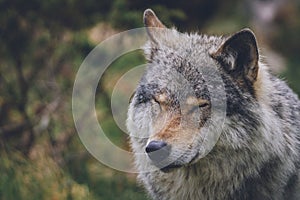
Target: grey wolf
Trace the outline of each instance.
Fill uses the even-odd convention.
[[[147,9],[144,13],[144,23],[148,32],[149,40],[144,47],[145,55],[148,61],[148,66],[138,86],[129,106],[127,126],[131,136],[130,140],[135,157],[136,168],[140,171],[138,178],[153,199],[166,200],[181,199],[242,200],[273,200],[300,199],[300,103],[296,94],[288,87],[286,83],[270,73],[266,64],[262,63],[254,33],[249,29],[244,29],[230,36],[212,36],[186,33],[180,34],[173,28],[167,29],[151,10]],[[219,137],[210,152],[201,156],[205,124],[215,125],[212,116],[212,93],[218,85],[211,85],[204,76],[202,72],[206,70],[213,79],[214,73],[208,72],[213,67],[217,69],[224,85],[225,99],[218,99],[226,102],[226,114]],[[212,129],[206,129],[206,134],[214,134]]]

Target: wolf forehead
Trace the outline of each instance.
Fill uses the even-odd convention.
[[[142,94],[148,98],[152,95],[148,93],[162,93],[164,92],[175,95],[173,90],[172,92],[166,88],[172,88],[180,92],[188,90],[192,90],[197,98],[209,99],[208,90],[206,85],[205,74],[206,78],[214,73],[215,67],[217,64],[215,60],[211,58],[210,53],[216,51],[220,45],[224,42],[224,38],[222,37],[183,33],[179,33],[172,30],[168,30],[169,34],[174,34],[176,39],[176,41],[170,40],[162,40],[156,44],[151,43],[151,41],[147,42],[144,48],[145,54],[148,61],[148,67],[141,81],[145,85],[141,85],[137,90],[137,93]],[[178,88],[178,81],[181,86],[185,86],[187,88]],[[174,84],[177,88],[171,86]]]
[[[164,93],[170,96],[177,96],[181,94],[184,95],[184,93],[193,92],[199,98],[204,98],[203,96],[207,91],[206,81],[205,78],[210,77],[215,69],[216,63],[210,56],[208,51],[201,54],[193,52],[192,48],[186,47],[188,48],[179,47],[182,49],[179,51],[172,48],[166,47],[168,48],[163,47],[154,49],[156,55],[153,55],[153,59],[148,62],[146,71],[142,78],[140,83],[144,83],[138,88],[137,92],[148,94],[150,91],[155,94]],[[208,97],[204,99],[208,99]]]
[[[191,63],[197,63],[199,68],[199,62],[201,59],[203,65],[212,62],[210,54],[216,51],[226,39],[224,36],[216,36],[202,35],[195,33],[181,33],[173,29],[164,29],[164,35],[159,38],[157,43],[154,44],[150,39],[143,47],[144,52],[147,59],[150,63],[160,64],[169,65],[167,64],[177,65],[181,66],[182,64]]]

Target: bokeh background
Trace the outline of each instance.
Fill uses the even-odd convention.
[[[253,29],[257,36],[261,51],[273,72],[286,80],[291,87],[299,94],[300,90],[300,2],[296,0],[202,0],[179,1],[169,0],[161,1],[153,0],[32,0],[0,0],[0,199],[6,200],[19,199],[47,199],[52,200],[99,199],[103,200],[120,199],[147,199],[144,189],[135,182],[136,175],[119,172],[103,165],[90,155],[80,141],[74,126],[71,107],[72,89],[77,70],[90,51],[103,40],[114,34],[125,30],[142,27],[142,13],[147,8],[152,8],[165,24],[177,27],[180,32],[188,31],[213,34],[226,34],[235,32],[246,27]],[[131,68],[145,62],[141,52],[127,54],[116,60],[105,73],[98,86],[96,98],[97,117],[108,137],[118,146],[128,150],[128,136],[119,129],[112,117],[110,107],[111,93],[117,80]]]

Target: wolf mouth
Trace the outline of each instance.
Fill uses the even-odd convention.
[[[183,164],[178,164],[175,162],[174,162],[167,166],[160,169],[162,172],[167,173],[173,171],[175,169],[179,168],[193,164],[194,161],[197,160],[198,156],[199,158],[199,152],[196,153],[196,154],[190,161],[187,165]]]
[[[171,164],[167,166],[160,169],[162,172],[166,173],[170,172],[175,169],[183,167],[183,165],[173,164]]]
[[[190,160],[189,164],[192,164],[196,159],[197,161],[198,156],[199,158],[200,153],[198,151],[195,156]]]

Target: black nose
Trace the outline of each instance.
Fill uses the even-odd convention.
[[[151,141],[147,146],[145,150],[146,150],[147,153],[149,153],[160,150],[161,149],[166,146],[167,146],[167,143],[163,141]]]
[[[170,152],[170,146],[168,146],[166,142],[162,141],[151,141],[147,146],[145,150],[147,153],[150,159],[156,163],[158,163],[164,160],[169,156]]]

